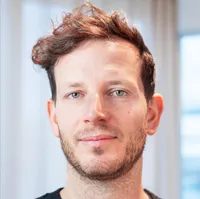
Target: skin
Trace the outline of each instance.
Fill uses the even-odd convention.
[[[106,198],[143,199],[148,198],[143,190],[142,183],[142,155],[147,135],[153,135],[156,131],[163,109],[163,98],[158,94],[154,94],[148,104],[144,95],[144,89],[140,75],[141,71],[141,62],[138,51],[135,46],[126,41],[118,39],[110,41],[104,40],[92,40],[87,42],[72,52],[60,58],[55,67],[55,75],[57,91],[56,98],[56,102],[49,100],[47,104],[49,117],[51,125],[54,135],[60,139],[63,151],[68,160],[68,167],[67,186],[62,190],[60,194],[62,198],[79,199],[85,198],[90,199]],[[95,135],[112,136],[105,143],[92,145],[83,140],[89,136]]]

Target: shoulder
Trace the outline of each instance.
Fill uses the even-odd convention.
[[[50,193],[46,193],[46,194],[35,199],[61,199],[60,195],[60,191],[64,188],[60,188],[55,191]]]
[[[148,194],[148,195],[150,198],[151,199],[162,199],[160,198],[148,190],[146,189],[143,190]]]

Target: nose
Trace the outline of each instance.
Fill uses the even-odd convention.
[[[102,102],[103,100],[98,96],[100,95],[96,94],[95,97],[94,97],[88,101],[88,106],[86,107],[86,111],[84,117],[84,123],[93,123],[91,124],[101,122],[108,120],[108,111],[107,113],[105,106],[104,108],[104,103]]]

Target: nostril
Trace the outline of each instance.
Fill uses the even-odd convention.
[[[108,120],[107,114],[100,113],[102,114],[98,113],[100,114],[96,113],[91,114],[85,115],[85,118],[83,120],[84,123],[91,123],[102,122],[106,122],[104,121]]]
[[[89,123],[89,120],[84,120],[85,123]]]

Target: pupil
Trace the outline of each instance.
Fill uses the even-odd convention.
[[[75,97],[75,99],[78,95],[78,93],[73,93],[73,97]]]
[[[117,94],[121,96],[123,93],[122,91],[118,91]]]

